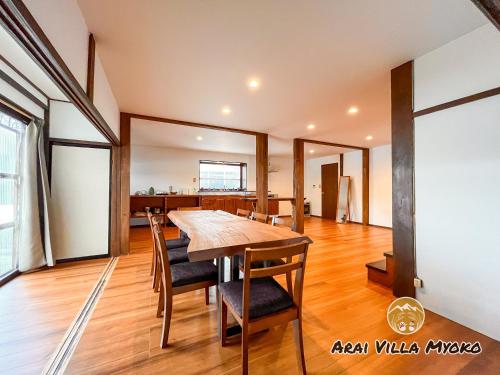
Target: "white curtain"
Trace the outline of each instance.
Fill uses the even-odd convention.
[[[35,120],[28,125],[25,135],[25,139],[23,159],[23,168],[21,184],[22,194],[20,216],[20,231],[18,259],[18,265],[19,271],[23,272],[31,270],[47,265],[54,265],[50,243],[50,239],[48,207],[47,203],[49,191],[43,143],[43,121]],[[42,190],[44,213],[44,237],[45,247],[42,241],[42,236],[40,223],[38,194],[37,167],[41,168]]]

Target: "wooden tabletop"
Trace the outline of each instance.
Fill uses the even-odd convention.
[[[307,236],[294,232],[287,228],[279,227],[250,220],[222,211],[199,210],[201,211],[169,211],[168,216],[171,221],[188,235],[191,240],[187,250],[190,261],[199,261],[228,256],[243,252],[248,247],[261,247],[276,246],[298,242],[305,240],[312,242]]]

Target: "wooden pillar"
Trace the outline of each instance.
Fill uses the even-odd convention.
[[[294,160],[293,179],[293,192],[294,201],[292,207],[293,224],[292,229],[299,233],[304,233],[304,141],[300,139],[293,139],[293,156]]]
[[[362,205],[362,224],[366,226],[369,224],[369,149],[363,149],[362,152],[362,192],[363,196]]]
[[[121,179],[120,168],[121,164],[120,155],[120,146],[112,146],[112,152],[111,156],[112,160],[111,165],[111,207],[110,211],[111,217],[111,223],[110,234],[111,238],[110,242],[111,254],[113,256],[117,256],[121,255],[121,224],[120,226],[121,220]]]
[[[88,54],[87,77],[87,88],[86,93],[89,98],[93,103],[94,93],[94,89],[95,55],[95,40],[92,33],[89,36],[88,50]]]
[[[120,113],[120,182],[120,254],[129,254],[129,236],[130,194],[130,143],[131,119],[129,115],[124,113]]]
[[[393,228],[393,248],[395,268],[394,273],[393,292],[396,297],[406,296],[415,297],[414,281],[415,273],[415,244],[414,221],[414,131],[413,108],[413,60],[395,68],[391,72],[391,107],[392,137],[392,206]]]
[[[260,133],[256,135],[256,198],[257,196],[256,212],[268,214],[268,143],[268,135]]]
[[[339,168],[340,176],[343,176],[344,158],[344,154],[342,152],[339,156]]]

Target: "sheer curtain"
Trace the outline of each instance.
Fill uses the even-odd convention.
[[[28,126],[25,135],[25,140],[23,156],[22,189],[18,262],[19,271],[23,272],[35,269],[46,265],[53,266],[54,262],[52,252],[50,236],[49,209],[48,201],[49,201],[48,177],[45,159],[43,133],[43,121],[35,119]],[[44,234],[42,237],[39,207],[43,207],[44,229]],[[38,183],[38,167],[40,171],[41,184]],[[39,206],[39,196],[42,196],[43,204]]]

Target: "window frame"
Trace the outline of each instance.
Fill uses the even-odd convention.
[[[203,160],[199,160],[198,187],[199,191],[206,192],[218,192],[222,191],[223,192],[228,191],[247,192],[248,170],[248,166],[246,162],[233,162],[225,161]],[[240,166],[240,182],[239,186],[240,186],[238,190],[228,189],[207,189],[201,187],[201,164],[218,165],[223,165]],[[246,182],[244,187],[243,182]]]
[[[4,223],[0,224],[0,230],[3,230],[13,228],[13,268],[10,270],[0,275],[0,286],[6,283],[15,277],[20,273],[18,269],[18,254],[20,217],[22,186],[22,150],[24,139],[24,132],[18,131],[2,124],[0,125],[3,129],[17,133],[17,140],[16,151],[17,155],[16,164],[16,173],[8,173],[0,172],[0,180],[13,180],[15,185],[15,194],[14,203],[15,207],[14,218],[13,222]],[[31,120],[28,117],[24,116],[8,106],[0,102],[0,112],[5,115],[27,126]]]

